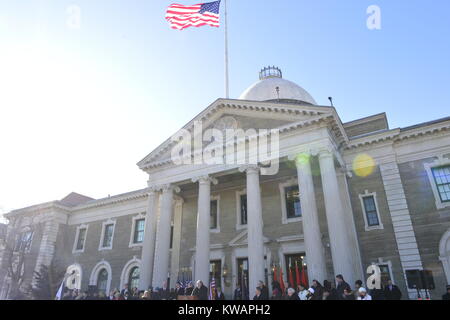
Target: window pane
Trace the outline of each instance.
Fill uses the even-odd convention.
[[[379,225],[379,222],[376,208],[375,201],[373,196],[367,196],[363,198],[363,199],[368,226],[375,226]]]
[[[388,281],[389,279],[390,281],[390,273],[389,266],[387,265],[379,265],[379,266],[381,273],[381,282],[383,286],[386,286]]]
[[[241,198],[241,225],[246,225],[247,223],[247,195],[241,195],[240,200]]]
[[[220,287],[221,280],[222,264],[221,260],[217,260],[215,261],[210,261],[210,277],[209,281],[211,282],[214,277],[216,283],[216,287]]]
[[[114,225],[112,224],[108,224],[110,225],[106,225],[105,228],[103,242],[103,247],[111,247],[112,243],[112,238]]]
[[[144,239],[144,235],[145,219],[140,219],[135,221],[135,226],[134,241],[135,245],[137,243],[142,243]]]
[[[77,243],[76,250],[83,250],[85,237],[86,235],[86,230],[84,227],[83,229],[79,229],[79,231]]]
[[[218,214],[218,202],[217,200],[213,200],[212,202],[211,200],[210,217],[211,215],[210,224],[210,229],[215,229],[217,228]]]
[[[98,291],[101,291],[106,293],[108,277],[108,273],[106,269],[103,269],[99,272],[97,282],[97,287]]]
[[[446,167],[434,168],[433,167],[432,171],[438,191],[442,202],[449,202],[450,200],[450,166],[444,166]]]
[[[139,287],[140,271],[138,267],[133,267],[129,274],[128,285],[128,289],[131,290],[134,288],[138,288]]]
[[[286,209],[287,213],[287,218],[294,218],[301,217],[302,215],[300,202],[299,191],[299,187],[297,186],[293,186],[291,187],[286,187],[285,190]]]

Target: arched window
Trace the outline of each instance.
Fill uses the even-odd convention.
[[[98,273],[97,284],[97,288],[99,292],[101,291],[106,293],[107,289],[108,277],[108,271],[104,268]]]
[[[139,282],[140,274],[139,267],[133,267],[130,271],[128,280],[129,290],[131,290],[134,288],[138,288],[139,286]]]

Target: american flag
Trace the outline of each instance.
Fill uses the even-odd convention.
[[[215,278],[213,277],[210,284],[210,291],[209,300],[215,300],[216,298],[216,293],[215,288],[216,290],[216,285]]]
[[[190,5],[173,4],[168,7],[166,15],[166,20],[170,23],[171,28],[181,30],[192,26],[195,27],[200,27],[206,25],[214,27],[220,27],[219,17],[220,18],[219,12],[220,8],[220,0],[218,1],[194,5]]]

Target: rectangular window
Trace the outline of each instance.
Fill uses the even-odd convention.
[[[221,279],[222,265],[222,261],[220,260],[216,260],[214,261],[210,261],[210,278],[209,280],[211,284],[212,279],[215,279],[216,287],[220,287],[221,285]]]
[[[288,219],[293,218],[297,218],[302,216],[300,201],[299,192],[299,187],[297,186],[292,186],[290,187],[285,187],[285,193],[286,207],[287,217]]]
[[[82,228],[80,229],[79,229],[77,242],[76,249],[78,251],[80,251],[84,249],[84,244],[86,236],[87,229],[86,228]]]
[[[20,252],[25,251],[29,251],[31,247],[31,244],[33,233],[32,231],[26,231],[19,234],[16,239],[15,250],[13,251],[18,251]]]
[[[247,223],[247,195],[241,195],[240,198],[240,211],[241,225],[246,225]]]
[[[107,226],[106,224],[104,231],[103,242],[102,244],[103,248],[108,248],[112,246],[112,239],[114,227],[114,224],[108,224]]]
[[[145,219],[139,219],[135,220],[135,226],[134,230],[133,243],[135,244],[139,244],[143,242],[144,238]]]
[[[432,171],[439,194],[442,202],[450,202],[450,166],[444,166],[446,167],[433,168]]]
[[[370,195],[372,196],[367,196],[363,197],[363,200],[365,212],[367,220],[368,227],[377,226],[380,224],[379,221],[374,196]]]
[[[381,275],[381,284],[384,286],[386,286],[388,282],[388,280],[392,280],[390,276],[390,272],[389,265],[385,264],[386,265],[378,265],[379,269],[380,267]]]
[[[210,229],[217,229],[218,225],[218,200],[213,200],[211,201],[210,216]]]

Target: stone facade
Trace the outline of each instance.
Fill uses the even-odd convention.
[[[90,285],[98,285],[100,271],[107,270],[107,280],[104,289],[120,288],[132,281],[142,289],[161,286],[164,279],[170,278],[171,284],[180,279],[208,273],[210,265],[196,265],[196,260],[221,261],[219,282],[227,297],[231,296],[239,277],[238,259],[249,258],[251,288],[267,274],[266,280],[271,283],[273,265],[283,269],[286,284],[288,280],[286,255],[302,256],[308,267],[308,276],[332,281],[337,273],[342,273],[350,284],[367,278],[366,268],[374,263],[383,266],[384,277],[391,278],[402,290],[404,298],[416,298],[416,292],[408,289],[405,272],[412,269],[427,269],[433,272],[436,289],[430,292],[434,299],[441,295],[450,278],[450,203],[439,198],[432,169],[450,166],[450,118],[443,119],[403,129],[389,129],[385,113],[342,124],[334,108],[313,105],[299,101],[251,101],[219,99],[183,128],[191,131],[195,121],[202,120],[205,128],[214,128],[225,117],[242,129],[278,128],[280,132],[280,167],[276,175],[260,175],[260,167],[213,165],[174,165],[170,160],[170,150],[177,144],[168,140],[137,165],[149,175],[148,188],[104,199],[96,200],[74,194],[62,200],[13,211],[6,215],[11,225],[22,218],[17,234],[37,224],[31,217],[37,217],[42,228],[34,232],[25,265],[23,287],[33,285],[33,271],[53,261],[67,270],[66,287],[87,289]],[[299,185],[302,217],[289,219],[286,215],[285,187]],[[10,298],[11,281],[7,271],[7,250],[3,249],[0,264],[0,298]],[[208,230],[210,200],[217,200],[218,226],[213,230]],[[240,198],[247,193],[248,225],[240,225]],[[371,216],[377,223],[370,222],[364,205],[365,197],[371,197],[376,209]],[[111,246],[104,248],[105,229],[109,225],[113,226]],[[140,279],[131,279],[130,274],[134,267],[140,268]],[[146,230],[153,230],[152,234],[139,233],[143,218]],[[309,162],[300,164],[297,155],[306,155]],[[79,239],[85,230],[85,242]]]

